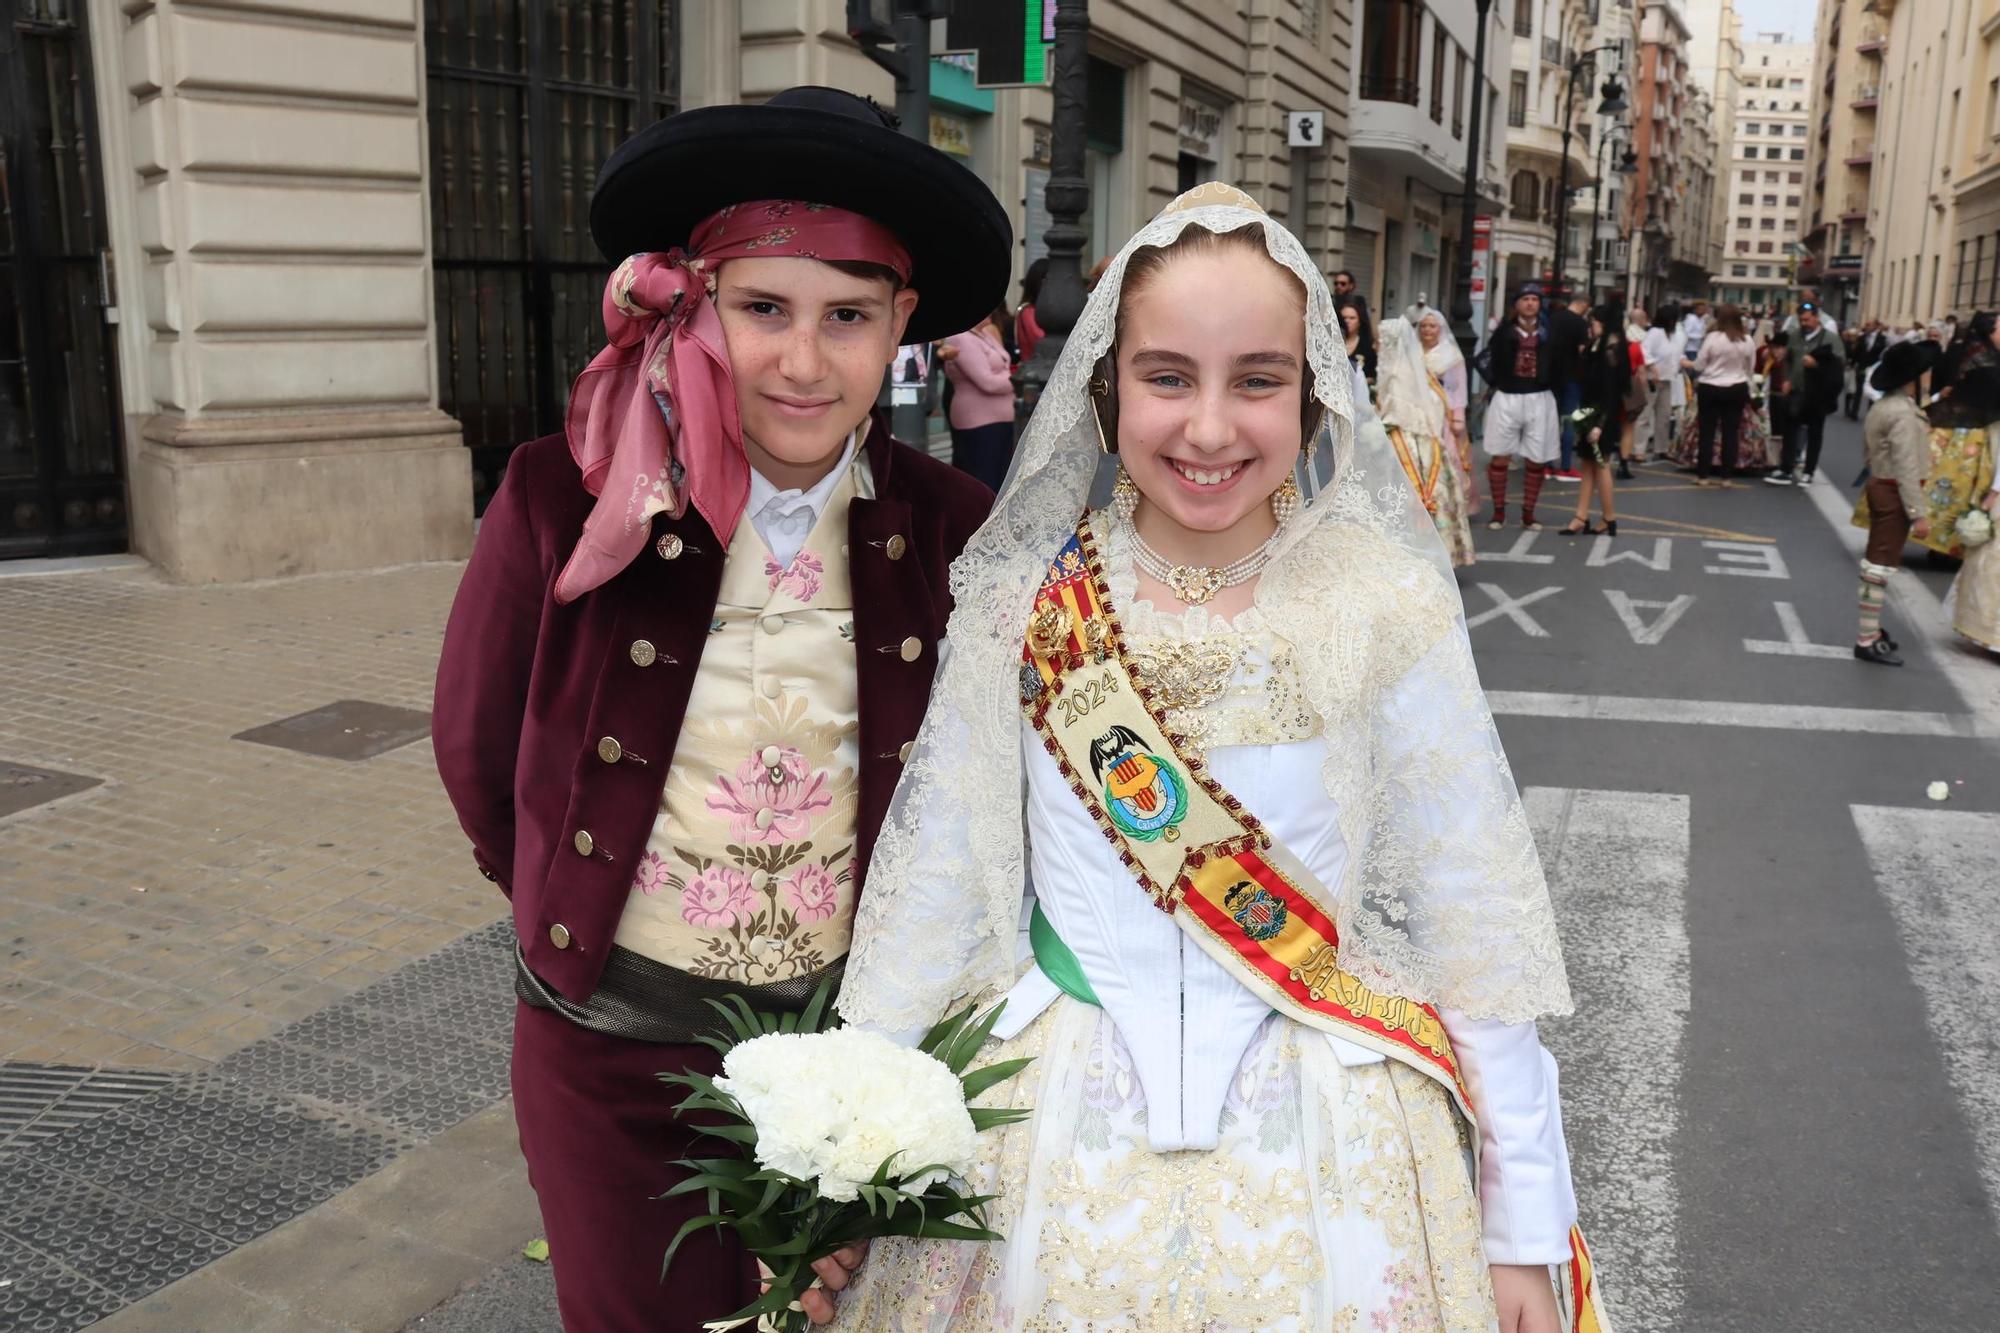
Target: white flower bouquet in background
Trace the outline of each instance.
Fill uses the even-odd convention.
[[[1008,1061],[966,1071],[1000,1016],[999,1006],[976,1020],[970,1006],[940,1023],[913,1050],[876,1033],[837,1026],[825,986],[803,1012],[761,1016],[739,997],[710,1002],[723,1017],[728,1033],[704,1039],[724,1055],[722,1076],[661,1075],[662,1081],[689,1091],[678,1111],[703,1116],[707,1134],[737,1146],[740,1154],[682,1161],[692,1174],[666,1196],[706,1193],[709,1212],[684,1224],[667,1251],[662,1274],[686,1236],[708,1229],[731,1229],[771,1275],[760,1300],[706,1327],[720,1331],[761,1319],[760,1327],[790,1333],[810,1326],[797,1298],[814,1283],[813,1262],[847,1246],[884,1236],[993,1241],[1001,1237],[986,1226],[982,1208],[995,1196],[963,1193],[958,1187],[975,1158],[977,1133],[1027,1118],[1028,1109],[972,1108],[969,1100],[1020,1071],[1028,1060]]]
[[[1958,538],[1964,547],[1972,548],[1984,545],[1992,540],[1994,535],[1994,525],[1990,514],[1984,509],[1974,507],[1956,520],[1955,527]]]

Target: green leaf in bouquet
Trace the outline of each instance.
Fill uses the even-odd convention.
[[[672,1239],[663,1260],[661,1275],[664,1280],[676,1253],[686,1238],[702,1230],[722,1228],[728,1226],[731,1220],[728,1215],[717,1212],[688,1219],[678,1230]]]
[[[1032,1058],[1023,1057],[990,1065],[963,1075],[961,1081],[965,1097],[969,1100],[1016,1075],[1032,1063]]]
[[[804,1030],[816,1033],[839,1025],[839,1017],[828,1010],[833,990],[833,977],[829,974],[822,981],[800,1016],[800,1025]]]
[[[1023,1122],[1032,1116],[1032,1108],[991,1108],[967,1107],[975,1132],[982,1133],[990,1129]]]

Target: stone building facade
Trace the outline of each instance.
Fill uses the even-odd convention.
[[[1993,0],[1877,0],[1873,17],[1883,26],[1866,30],[1882,71],[1876,114],[1878,150],[1869,177],[1859,313],[1900,326],[2000,306],[2000,5]]]
[[[677,108],[759,99],[794,83],[826,83],[893,101],[891,81],[846,38],[842,0],[747,0],[727,5],[664,0],[508,0],[495,9],[387,0],[26,0],[42,45],[0,52],[0,83],[30,77],[41,119],[4,126],[11,147],[2,263],[31,278],[10,292],[25,354],[0,343],[0,557],[138,550],[176,579],[203,583],[459,557],[469,550],[474,513],[516,442],[558,427],[569,381],[595,349],[603,272],[583,225],[597,164],[625,134]],[[1225,9],[1188,0],[1099,0],[1091,6],[1091,256],[1107,254],[1191,179],[1230,178],[1257,196],[1332,270],[1344,263],[1354,7],[1329,0],[1248,0]],[[1009,207],[1021,240],[1016,274],[1040,248],[1053,98],[1045,88],[981,91],[960,60],[934,60],[932,141],[970,162]],[[1287,148],[1286,112],[1325,111],[1324,147]]]

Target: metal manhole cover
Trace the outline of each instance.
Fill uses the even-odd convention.
[[[170,1084],[179,1076],[171,1072],[55,1065],[14,1061],[0,1061],[0,1151],[24,1147]]]
[[[104,782],[101,778],[44,769],[0,761],[0,819],[5,817],[96,786]]]
[[[428,736],[431,727],[428,712],[356,700],[341,700],[314,710],[240,732],[233,738],[317,756],[350,761],[365,760]]]

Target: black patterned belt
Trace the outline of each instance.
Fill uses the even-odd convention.
[[[616,1037],[662,1044],[688,1044],[725,1030],[710,1000],[740,995],[754,1011],[790,1014],[803,1011],[821,985],[831,977],[837,995],[846,959],[806,976],[753,986],[699,977],[613,944],[598,986],[585,1003],[568,1000],[529,969],[517,941],[515,986],[517,997],[530,1006],[555,1012],[584,1028]]]

